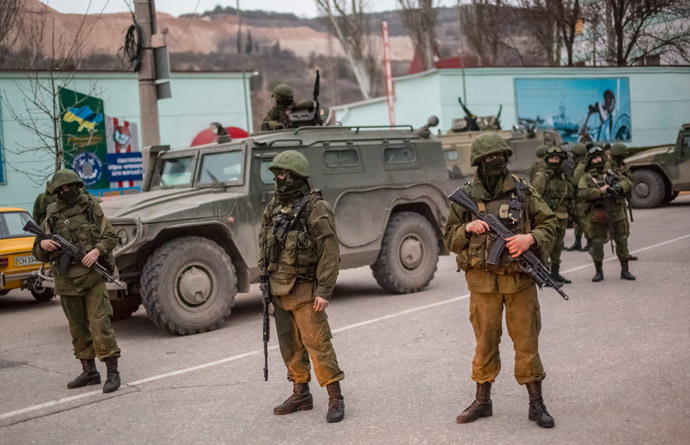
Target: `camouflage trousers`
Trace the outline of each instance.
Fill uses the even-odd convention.
[[[604,249],[608,234],[608,225],[590,222],[590,230],[592,243],[591,256],[594,262],[601,262],[604,258]],[[629,226],[626,219],[622,219],[613,223],[614,233],[613,238],[616,248],[616,254],[620,261],[629,258],[628,241]]]
[[[494,382],[501,369],[499,348],[502,332],[502,315],[504,305],[506,309],[506,325],[514,346],[515,354],[514,376],[519,384],[541,381],[546,377],[538,350],[538,338],[541,327],[541,318],[536,286],[532,285],[515,293],[505,294],[470,292],[470,320],[472,324],[477,344],[472,365],[472,380],[479,383]]]
[[[301,383],[309,382],[311,378],[310,371],[310,357],[313,364],[316,377],[320,387],[344,379],[344,373],[339,367],[336,355],[331,340],[332,336],[327,316],[325,311],[316,312],[313,307],[313,295],[309,300],[291,304],[289,296],[283,297],[277,297],[274,311],[276,327],[281,354],[288,372],[288,379],[294,382]]]
[[[92,359],[97,356],[101,361],[109,357],[119,357],[121,352],[117,344],[115,334],[111,324],[110,317],[113,313],[103,279],[99,281],[83,295],[61,295],[60,298],[62,307],[68,321],[74,349],[74,354],[77,359]]]
[[[548,262],[547,266],[552,265],[559,265],[561,262],[561,254],[564,247],[564,240],[566,232],[567,226],[567,219],[559,219],[556,228],[556,236],[554,244],[547,258]]]

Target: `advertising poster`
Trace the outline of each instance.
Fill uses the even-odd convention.
[[[114,195],[136,193],[140,191],[143,174],[142,154],[139,150],[137,128],[135,123],[122,119],[106,116],[107,153],[106,158],[106,172],[110,187],[109,195]]]
[[[61,88],[59,94],[62,117],[61,125],[66,167],[75,171],[83,181],[86,189],[95,189],[110,188],[106,173],[106,159],[107,147],[103,100],[68,89]]]
[[[536,126],[537,129],[554,129],[560,132],[563,141],[572,143],[580,141],[630,141],[632,136],[629,78],[558,79],[517,78],[515,82],[516,102],[518,123],[527,127]]]

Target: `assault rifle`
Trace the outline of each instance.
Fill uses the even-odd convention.
[[[269,277],[267,265],[265,263],[263,272],[260,278],[260,288],[262,292],[263,320],[263,341],[265,362],[264,371],[264,380],[268,381],[268,343],[270,340],[270,309],[271,299]]]
[[[55,234],[48,235],[35,221],[29,219],[23,228],[24,231],[35,235],[40,240],[48,239],[58,243],[62,252],[59,262],[59,273],[66,274],[70,263],[73,259],[79,262],[88,254],[78,247],[74,245],[59,235]],[[110,271],[101,263],[102,257],[90,267],[109,281],[111,281],[121,287],[126,286],[113,276]]]
[[[506,239],[515,235],[494,215],[490,214],[482,215],[474,201],[459,187],[455,192],[448,197],[452,201],[471,213],[476,217],[489,225],[490,229],[499,236],[492,248],[487,259],[488,264],[495,265],[499,264],[500,256],[506,245]],[[552,278],[549,271],[534,253],[528,250],[520,255],[516,260],[521,270],[532,278],[540,288],[546,285],[555,289],[565,300],[569,300],[568,296],[561,288],[563,284],[557,281]]]
[[[298,128],[302,126],[319,126],[323,125],[320,113],[320,105],[318,99],[320,88],[320,73],[317,69],[313,93],[313,99],[300,101],[293,105],[288,109],[289,123],[289,128]]]

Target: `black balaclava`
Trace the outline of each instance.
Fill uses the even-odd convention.
[[[594,169],[599,173],[603,173],[605,168],[605,161],[604,156],[605,155],[601,154],[597,156],[601,158],[601,161],[597,164],[596,165],[593,161],[594,157],[590,162],[590,168]]]
[[[310,186],[308,180],[289,171],[282,180],[276,174],[275,181],[275,194],[281,204],[285,205],[289,204],[300,197],[308,194],[310,190]]]
[[[554,157],[552,156],[547,156],[546,160],[546,164],[549,169],[551,170],[556,174],[560,174],[562,171],[563,160],[559,155],[559,162],[557,163],[552,163],[549,161],[550,157]]]
[[[73,186],[68,191],[64,191],[60,188],[54,192],[59,202],[65,204],[70,204],[74,202],[79,198],[80,194],[80,187],[74,183]]]
[[[505,154],[502,154],[503,158],[496,158],[489,162],[482,160],[479,165],[480,176],[483,184],[488,192],[493,196],[497,195],[503,189],[497,190],[499,183],[502,187],[503,180],[507,174],[506,168],[508,163],[508,160]]]

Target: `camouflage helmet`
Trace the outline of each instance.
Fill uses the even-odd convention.
[[[83,187],[83,182],[81,178],[73,171],[69,169],[61,169],[55,173],[53,177],[50,182],[51,186],[50,192],[53,193],[63,185],[69,184],[76,183],[78,187]]]
[[[552,146],[546,150],[546,152],[544,156],[544,159],[546,159],[553,156],[557,156],[561,158],[561,160],[566,159],[567,155],[563,149],[561,147],[557,146]]]
[[[272,90],[271,97],[276,100],[283,99],[288,99],[293,100],[293,91],[288,85],[284,84],[279,84]]]
[[[310,174],[310,168],[309,163],[305,156],[299,152],[294,150],[288,150],[278,154],[273,160],[268,169],[275,174],[279,170],[287,170],[305,178],[309,178]]]
[[[505,153],[508,157],[512,155],[512,150],[508,143],[495,132],[489,132],[481,135],[474,141],[471,147],[471,166],[477,166],[482,159],[490,154],[501,153]]]
[[[543,159],[549,147],[546,145],[540,145],[536,150],[536,156],[539,158]]]
[[[623,157],[628,156],[629,152],[628,148],[625,144],[620,142],[615,142],[617,143],[612,144],[610,152],[612,156],[621,156]]]
[[[571,149],[571,153],[572,151],[573,155],[578,156],[585,157],[587,154],[587,150],[584,144],[580,143],[576,143]]]

